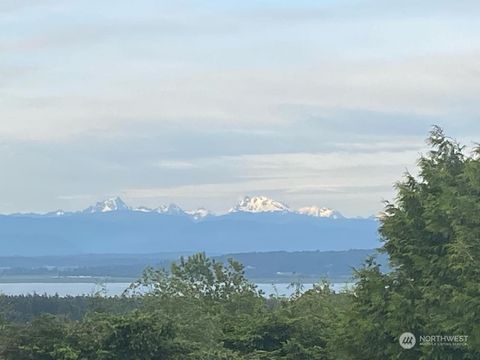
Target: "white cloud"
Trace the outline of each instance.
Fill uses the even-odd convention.
[[[94,199],[94,196],[91,194],[74,194],[70,195],[62,195],[58,196],[58,199],[63,200],[68,200],[66,201],[75,200],[90,200]]]
[[[55,140],[90,131],[114,131],[134,122],[175,123],[185,127],[223,127],[248,129],[289,123],[313,114],[299,109],[314,108],[344,110],[361,109],[374,112],[419,114],[443,118],[476,116],[479,109],[478,23],[469,14],[475,2],[459,7],[443,2],[438,7],[443,10],[431,17],[415,17],[415,11],[425,15],[425,9],[403,1],[403,11],[401,1],[388,6],[364,6],[359,1],[350,6],[369,16],[367,20],[353,17],[351,9],[342,4],[316,5],[312,3],[283,6],[248,3],[238,7],[220,3],[213,8],[182,4],[172,5],[141,2],[133,10],[127,2],[119,2],[112,8],[110,3],[42,1],[42,6],[31,8],[33,2],[29,1],[29,12],[15,21],[9,17],[0,40],[0,47],[5,53],[0,62],[0,74],[8,74],[8,81],[0,85],[0,138]],[[4,8],[16,8],[10,0]]]
[[[164,169],[179,170],[192,169],[198,167],[197,165],[192,162],[187,161],[169,160],[162,160],[157,162],[154,166]]]
[[[365,212],[378,207],[380,198],[391,196],[391,185],[407,167],[413,167],[430,124],[442,124],[448,133],[469,141],[480,133],[477,115],[480,111],[480,24],[474,15],[479,2],[428,1],[421,4],[412,0],[383,3],[376,1],[326,2],[218,2],[210,4],[140,1],[132,7],[130,1],[66,1],[48,0],[17,2],[9,0],[0,4],[0,140],[3,151],[0,157],[2,168],[8,169],[2,178],[3,209],[47,209],[67,203],[74,208],[123,189],[133,199],[152,201],[181,198],[188,203],[223,208],[236,196],[266,191],[293,204],[310,200],[344,210]],[[82,196],[74,194],[93,194],[91,199]]]
[[[374,112],[407,113],[440,118],[463,117],[470,118],[479,112],[480,74],[477,52],[453,58],[442,56],[413,59],[404,62],[372,64],[351,63],[323,64],[308,69],[280,70],[257,69],[208,72],[190,72],[186,75],[166,76],[137,72],[133,74],[113,73],[95,76],[93,72],[88,80],[80,80],[83,84],[80,88],[67,91],[60,86],[52,93],[51,85],[38,79],[20,83],[22,88],[28,84],[29,91],[12,85],[10,95],[3,95],[0,128],[0,136],[39,139],[57,138],[89,131],[105,131],[121,127],[129,123],[149,122],[158,124],[165,123],[176,123],[185,127],[207,126],[212,127],[249,128],[268,125],[275,126],[311,116],[331,116],[328,111],[315,109],[351,110],[362,109]]]
[[[220,202],[224,205],[213,209],[217,211],[226,211],[225,204],[231,204],[232,199],[247,195],[268,193],[274,197],[285,199],[296,205],[305,205],[305,197],[313,200],[327,197],[331,206],[342,204],[337,198],[352,199],[351,207],[359,208],[363,206],[373,211],[380,210],[382,199],[391,197],[393,185],[401,176],[407,167],[413,166],[418,155],[418,151],[408,151],[364,153],[332,153],[320,154],[298,153],[227,156],[199,159],[195,162],[199,168],[214,174],[222,171],[233,172],[232,177],[228,181],[203,183],[191,177],[188,184],[173,186],[125,188],[122,193],[127,198],[140,204],[146,201],[157,202],[182,201],[189,205],[199,203],[215,204]],[[371,197],[370,204],[366,207],[364,201],[367,196]]]

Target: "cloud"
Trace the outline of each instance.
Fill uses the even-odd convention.
[[[166,201],[185,202],[186,204],[223,202],[223,206],[219,206],[214,210],[225,211],[225,204],[231,202],[233,198],[256,194],[266,194],[283,199],[287,199],[293,204],[300,206],[307,196],[323,205],[323,197],[352,198],[370,195],[377,203],[369,209],[380,209],[382,199],[390,197],[395,180],[400,178],[406,168],[413,165],[418,155],[418,151],[399,151],[397,152],[360,153],[336,153],[314,154],[303,153],[281,154],[267,154],[217,157],[213,158],[197,159],[198,171],[206,172],[211,175],[202,181],[200,176],[195,176],[195,171],[188,177],[189,181],[180,185],[123,188],[122,193],[126,198],[138,203],[155,200],[154,202]],[[230,174],[221,181],[214,174]],[[335,204],[336,200],[329,200],[330,204]],[[350,206],[359,206],[355,202]],[[213,179],[217,182],[207,182]]]
[[[161,203],[183,201],[187,207],[207,206],[221,212],[234,198],[249,194],[266,193],[273,197],[284,197],[294,204],[307,193],[321,205],[324,201],[318,197],[337,194],[337,199],[330,201],[331,206],[336,205],[339,197],[353,196],[352,185],[370,192],[366,187],[373,186],[388,188],[404,171],[406,167],[414,167],[415,160],[425,144],[421,140],[401,138],[385,143],[384,138],[361,141],[357,138],[342,137],[342,144],[336,139],[324,143],[305,136],[312,129],[297,127],[287,136],[282,131],[280,140],[276,132],[262,132],[256,135],[241,131],[225,132],[214,129],[199,132],[179,131],[168,132],[150,129],[151,136],[145,136],[145,129],[128,134],[93,134],[76,137],[74,141],[56,142],[9,141],[2,144],[4,150],[0,156],[0,165],[9,171],[2,176],[3,189],[19,189],[1,194],[6,201],[12,204],[6,208],[10,212],[25,209],[47,211],[57,208],[81,209],[104,197],[117,194],[124,195],[135,205],[157,206]],[[386,197],[392,191],[372,196],[371,207],[379,205],[382,197]],[[35,186],[30,185],[35,178]]]
[[[86,200],[84,199],[90,200],[94,199],[94,196],[91,194],[75,194],[71,195],[62,195],[58,196],[58,199],[63,200],[68,200],[66,201],[75,200]]]
[[[37,7],[42,7],[54,4],[60,1],[58,0],[24,0],[20,1],[14,0],[3,0],[0,4],[0,13],[9,13],[21,11]]]
[[[69,75],[82,78],[68,90],[60,94],[61,87],[55,87],[53,94],[43,81],[23,80],[23,85],[30,85],[29,90],[11,87],[12,93],[3,97],[1,115],[4,120],[0,124],[0,136],[37,139],[55,139],[91,131],[113,131],[129,124],[149,123],[154,124],[181,124],[186,129],[204,126],[228,129],[263,129],[269,126],[281,128],[298,121],[315,121],[321,124],[324,130],[334,127],[357,133],[370,131],[375,134],[382,132],[422,133],[431,125],[439,121],[447,125],[460,117],[471,123],[477,122],[480,68],[477,61],[478,53],[454,57],[438,56],[394,63],[373,64],[351,63],[323,64],[310,69],[280,70],[238,70],[209,72],[194,71],[184,75],[162,75],[141,70],[133,75],[111,69],[92,78],[85,78],[85,74]],[[91,88],[88,94],[82,90],[88,83]],[[55,76],[64,76],[60,72],[54,71]]]
[[[310,201],[363,213],[379,207],[379,198],[392,196],[390,186],[407,167],[413,167],[432,123],[445,127],[447,133],[468,142],[480,135],[479,109],[480,80],[479,43],[480,26],[474,15],[479,6],[476,1],[420,3],[410,0],[381,3],[368,0],[345,2],[228,2],[200,3],[139,1],[133,8],[129,1],[99,2],[37,1],[1,2],[0,115],[1,167],[7,170],[2,177],[2,208],[11,211],[55,208],[65,205],[81,209],[94,199],[124,191],[147,202],[174,201],[178,195],[187,206],[202,205],[224,209],[235,196],[263,191],[293,204]],[[167,198],[145,197],[149,193]]]
[[[169,160],[162,160],[153,165],[162,169],[179,170],[192,169],[198,167],[192,162],[185,161]]]
[[[0,41],[0,48],[4,54],[0,62],[0,75],[7,74],[9,80],[1,84],[0,137],[53,141],[94,131],[115,131],[130,124],[149,123],[181,123],[185,129],[199,126],[249,130],[258,130],[310,119],[324,121],[323,132],[333,121],[360,132],[366,127],[376,132],[387,131],[393,122],[399,132],[420,132],[438,119],[447,124],[454,118],[477,119],[479,90],[478,37],[480,27],[470,19],[471,9],[479,6],[470,0],[454,6],[445,0],[435,4],[435,15],[425,18],[424,14],[431,6],[395,1],[385,5],[369,1],[355,1],[347,6],[343,3],[298,2],[226,3],[207,6],[196,4],[171,4],[141,1],[134,9],[128,2],[79,2],[42,1],[38,8],[29,0],[26,8],[18,6],[23,16],[7,16]],[[352,8],[370,16],[367,20],[357,14],[353,19]],[[3,8],[16,8],[15,2],[7,1]],[[385,19],[385,15],[398,16],[398,20]]]

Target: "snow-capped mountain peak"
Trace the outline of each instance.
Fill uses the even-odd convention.
[[[315,206],[302,207],[297,210],[292,209],[283,203],[265,196],[255,196],[251,197],[247,196],[229,210],[229,213],[235,213],[239,212],[250,213],[270,213],[274,212],[295,214],[320,218],[339,219],[346,218],[339,212],[330,208]],[[146,213],[154,213],[167,215],[186,216],[198,221],[208,217],[215,216],[215,214],[206,208],[201,207],[197,209],[185,211],[176,204],[163,205],[154,209],[142,206],[134,207],[130,207],[119,197],[113,197],[97,203],[78,213],[102,213],[122,211],[126,211]],[[77,212],[65,212],[61,210],[47,213],[43,216],[64,216],[74,214]],[[21,216],[26,214],[17,214]]]
[[[202,207],[195,210],[186,211],[185,213],[189,215],[195,219],[196,220],[202,219],[209,216],[213,215],[214,214],[210,211]]]
[[[290,212],[291,210],[287,205],[280,202],[264,196],[247,197],[242,200],[228,212],[248,212],[252,213],[267,212]]]
[[[163,205],[154,210],[155,211],[162,214],[173,215],[178,215],[185,214],[184,210],[179,207],[178,205],[174,204],[170,204],[166,206]]]
[[[129,208],[126,204],[122,199],[118,197],[114,197],[97,203],[97,204],[88,208],[84,210],[84,212],[89,213],[96,213],[100,212],[102,213],[116,211],[122,211],[129,210]]]
[[[330,209],[330,208],[314,206],[309,206],[311,207],[303,207],[299,209],[298,209],[297,213],[304,215],[306,215],[316,217],[320,217],[336,219],[343,218],[343,215],[337,211]]]

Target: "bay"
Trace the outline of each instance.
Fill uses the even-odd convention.
[[[21,295],[36,294],[53,296],[57,294],[62,297],[68,296],[93,295],[96,293],[104,294],[107,296],[114,296],[121,295],[126,288],[131,284],[129,283],[116,282],[101,284],[97,284],[90,282],[81,283],[77,282],[73,283],[39,283],[0,283],[0,293],[7,295]],[[258,288],[268,297],[272,295],[285,296],[290,296],[295,292],[295,288],[286,283],[279,283],[275,284],[265,283],[257,283]],[[344,290],[352,286],[348,283],[334,283],[330,285],[336,292]],[[313,284],[302,284],[301,292],[312,288]]]

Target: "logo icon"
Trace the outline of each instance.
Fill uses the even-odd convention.
[[[404,332],[406,333],[402,333],[399,338],[399,343],[402,348],[406,349],[410,349],[414,347],[416,343],[416,340],[415,335],[409,332]]]

